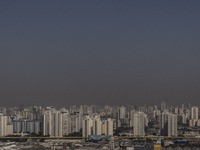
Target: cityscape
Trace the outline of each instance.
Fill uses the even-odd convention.
[[[0,150],[200,150],[200,0],[85,0],[0,0]]]
[[[24,149],[33,149],[33,147],[41,149],[102,149],[117,150],[124,149],[128,150],[151,149],[170,149],[183,147],[183,146],[189,149],[199,149],[200,135],[200,129],[199,106],[187,105],[183,104],[178,106],[172,105],[167,105],[164,101],[160,104],[152,106],[145,105],[141,106],[128,105],[126,106],[115,106],[107,105],[103,106],[93,105],[85,105],[64,107],[57,109],[52,106],[45,107],[37,106],[23,107],[23,104],[19,107],[0,107],[0,124],[1,147],[10,149],[8,148],[16,149],[20,147]]]

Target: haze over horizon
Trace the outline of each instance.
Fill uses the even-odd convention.
[[[38,105],[51,105],[60,106],[88,104],[107,105],[126,105],[159,104],[163,100],[168,104],[176,104],[189,103],[199,105],[200,95],[200,30],[200,1],[195,0],[193,1],[179,0],[175,1],[150,1],[146,0],[142,1],[102,1],[98,0],[74,1],[53,1],[49,0],[39,1],[0,1],[0,66],[1,70],[0,79],[0,94],[1,106]]]

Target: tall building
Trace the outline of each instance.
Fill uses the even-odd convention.
[[[6,136],[7,135],[6,130],[7,132],[7,118],[8,120],[7,116],[6,116],[2,114],[0,114],[0,136]]]
[[[130,111],[129,120],[130,118],[129,122],[129,126],[132,127],[133,127],[134,121],[134,116],[135,110],[133,109],[131,110]]]
[[[28,121],[27,124],[27,132],[30,133],[34,133],[39,134],[41,130],[41,122],[36,120],[37,121]]]
[[[198,107],[191,107],[191,119],[195,120],[196,122],[198,119]]]
[[[70,115],[69,122],[69,133],[79,132],[82,127],[82,114],[78,112],[74,112],[74,113]]]
[[[144,136],[145,134],[145,114],[142,112],[137,112],[135,113],[134,114],[134,125],[133,130],[134,136]]]
[[[62,123],[63,125],[62,120],[62,114],[61,112],[56,110],[52,107],[47,107],[47,108],[43,116],[43,135],[48,135],[54,137],[54,136],[58,137],[62,137],[63,136],[62,129],[63,131]]]
[[[123,106],[122,105],[119,109],[119,119],[125,119],[126,113],[126,108]]]
[[[95,116],[93,120],[93,130],[92,135],[101,135],[101,128],[102,122],[101,124],[100,116]]]
[[[12,135],[13,133],[13,125],[12,124],[8,124],[7,126],[6,135]]]
[[[161,118],[161,135],[166,136],[177,136],[177,115],[167,112],[163,112]]]
[[[105,123],[105,135],[113,135],[113,122],[111,118],[108,118]]]
[[[90,119],[90,116],[86,116],[83,118],[82,125],[82,136],[84,137],[88,137],[88,135],[91,135],[92,131],[91,133],[93,124],[91,117]]]
[[[60,111],[62,115],[62,126],[63,130],[62,128],[63,135],[65,135],[65,136],[69,134],[70,132],[70,118],[69,113],[65,108],[61,108],[63,109],[60,109]]]
[[[185,114],[183,113],[181,116],[181,122],[182,124],[186,124],[187,123],[187,119]]]
[[[179,113],[179,108],[177,107],[175,107],[175,114],[178,115]]]
[[[153,111],[153,118],[157,119],[156,120],[160,121],[160,117],[161,113],[160,110],[156,109]]]

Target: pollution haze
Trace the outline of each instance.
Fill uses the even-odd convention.
[[[155,0],[156,1],[142,0],[130,1],[112,0],[108,1],[96,0],[81,0],[57,1],[45,0],[41,1],[37,0],[31,1],[22,0],[20,1],[0,1],[0,8],[0,93],[1,106],[38,105],[47,105],[62,106],[91,104],[102,105],[136,105],[149,104],[147,105],[159,104],[162,100],[169,104],[176,104],[188,103],[199,105],[200,93],[200,7],[200,0],[189,1],[187,0],[165,1]]]

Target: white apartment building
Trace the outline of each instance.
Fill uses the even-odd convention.
[[[134,129],[133,130],[134,136],[144,136],[145,134],[145,117],[146,117],[144,113],[142,112],[137,112],[135,113],[134,114],[134,128],[133,126]]]

